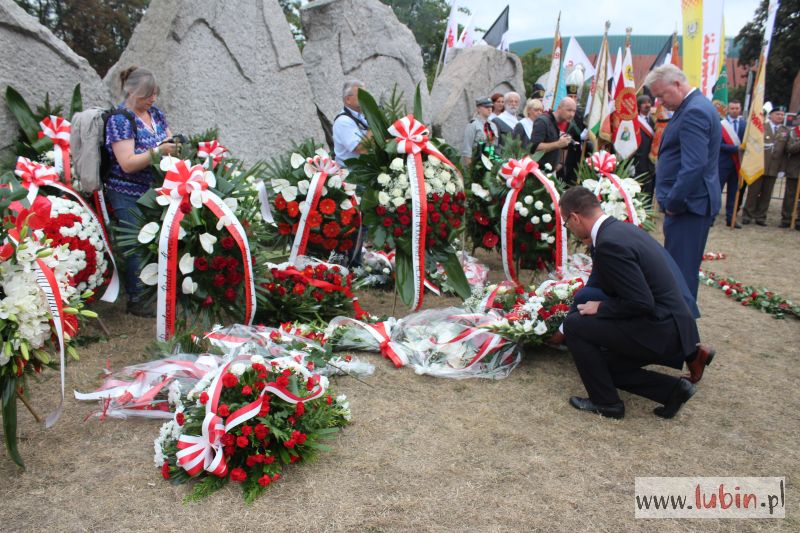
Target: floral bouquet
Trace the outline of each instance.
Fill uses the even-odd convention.
[[[51,203],[45,198],[36,196],[30,208],[25,207],[17,200],[25,195],[25,190],[15,183],[13,177],[6,175],[1,179],[6,186],[0,188],[0,208],[3,212],[2,241],[0,248],[0,324],[2,331],[0,338],[0,392],[3,396],[2,415],[6,448],[12,460],[20,466],[24,465],[17,448],[17,399],[21,400],[38,421],[38,416],[28,402],[27,376],[41,372],[44,367],[61,368],[61,402],[57,410],[48,416],[45,422],[46,427],[53,426],[63,409],[66,356],[79,358],[71,342],[78,333],[78,316],[97,317],[95,313],[83,309],[84,301],[92,296],[92,291],[78,292],[72,280],[76,273],[68,258],[69,251],[65,245],[54,247],[37,239],[34,233],[42,230],[51,217]],[[50,354],[58,354],[58,360],[54,361]]]
[[[510,341],[525,345],[536,345],[541,344],[556,332],[568,313],[575,293],[585,285],[582,278],[575,279],[551,280],[546,281],[533,291],[527,291],[521,287],[505,286],[491,288],[487,304],[493,309],[501,309],[504,313],[500,320],[482,327]]]
[[[359,99],[372,133],[368,140],[367,153],[347,162],[351,169],[350,179],[364,186],[361,208],[365,224],[375,247],[395,251],[397,288],[404,303],[417,310],[422,304],[426,273],[435,270],[437,262],[443,264],[457,293],[463,297],[469,296],[469,286],[455,252],[454,241],[463,230],[463,216],[466,211],[466,198],[460,173],[444,153],[452,150],[430,138],[426,127],[412,116],[394,117],[391,109],[385,114],[367,92],[359,91]],[[421,116],[418,96],[415,100],[415,116]]]
[[[601,202],[601,207],[605,213],[620,220],[632,223],[650,232],[655,228],[654,217],[647,207],[651,201],[648,195],[642,191],[641,184],[636,179],[629,177],[621,178],[616,172],[623,176],[629,175],[629,170],[632,166],[632,158],[618,166],[615,156],[605,151],[599,151],[586,160],[586,164],[579,166],[580,184],[595,193]]]
[[[323,443],[350,420],[349,401],[343,396],[336,397],[329,387],[327,378],[314,373],[305,365],[288,356],[268,361],[259,355],[236,357],[220,370],[207,376],[212,381],[202,380],[187,394],[187,401],[194,403],[176,408],[175,418],[164,425],[155,443],[155,461],[165,479],[184,484],[194,477],[198,479],[188,500],[200,499],[223,487],[229,482],[241,484],[246,502],[251,503],[271,484],[279,480],[283,466],[311,459],[319,452],[329,448]]]
[[[457,254],[467,280],[471,288],[477,285],[484,286],[488,279],[489,269],[485,264],[481,263],[478,259],[464,251],[458,251]],[[435,272],[431,273],[431,281],[438,291],[445,294],[457,294],[454,288],[450,285],[446,270],[443,265],[439,264]]]
[[[154,170],[156,177],[154,186],[137,201],[143,215],[134,227],[121,227],[120,245],[142,256],[144,265],[140,277],[146,288],[145,296],[157,299],[157,330],[160,341],[170,338],[175,334],[176,322],[187,324],[196,320],[203,328],[236,317],[250,324],[256,310],[254,265],[261,264],[251,257],[251,248],[269,240],[271,226],[262,223],[261,205],[251,181],[264,169],[262,164],[245,170],[240,162],[232,161],[212,171],[190,161],[165,156]],[[211,156],[206,162],[214,162]]]
[[[350,254],[358,242],[360,222],[354,185],[346,182],[346,171],[340,168],[327,153],[312,141],[307,141],[293,149],[291,156],[273,160],[266,174],[271,192],[270,206],[278,229],[275,244],[290,249],[290,262],[294,262],[297,256],[304,255],[328,259],[333,253]]]
[[[561,185],[554,177],[543,174],[534,160],[526,156],[519,160],[510,159],[502,163],[484,158],[484,165],[492,164],[491,170],[483,175],[482,182],[472,182],[470,190],[470,204],[474,208],[469,222],[474,246],[489,250],[500,249],[504,269],[507,279],[518,282],[517,273],[521,267],[546,271],[554,265],[557,270],[562,269],[566,258],[567,235],[561,221],[558,203]]]
[[[256,318],[259,323],[277,325],[289,321],[309,322],[320,321],[327,321],[338,315],[349,315],[355,313],[358,317],[363,313],[352,291],[352,274],[344,267],[300,256],[295,263],[268,264],[269,271],[258,287],[259,310]]]
[[[374,250],[363,248],[361,259],[361,265],[354,267],[353,272],[354,277],[353,288],[360,289],[365,287],[388,288],[392,288],[394,284],[394,272],[395,266],[394,261],[395,253],[392,251]]]
[[[739,302],[744,306],[754,307],[779,319],[789,316],[800,319],[800,306],[765,288],[754,287],[724,276],[720,276],[713,272],[701,269],[699,274],[700,282],[710,287],[715,287],[723,291],[725,295]]]

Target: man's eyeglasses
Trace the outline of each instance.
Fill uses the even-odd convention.
[[[564,220],[562,224],[564,228],[568,228],[568,226],[569,218],[571,217],[571,213],[565,217],[564,216]]]

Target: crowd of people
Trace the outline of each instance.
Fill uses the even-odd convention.
[[[528,153],[542,152],[540,165],[548,165],[569,186],[559,202],[563,225],[589,246],[594,268],[586,287],[578,295],[561,332],[550,341],[567,344],[589,397],[571,397],[570,404],[577,409],[615,418],[624,417],[624,406],[616,389],[626,390],[662,404],[653,411],[660,417],[672,418],[693,395],[706,367],[715,358],[714,348],[701,342],[696,323],[700,313],[697,305],[698,273],[710,227],[721,208],[722,187],[727,187],[726,222],[731,225],[739,182],[736,161],[744,128],[740,102],[731,101],[722,121],[716,107],[689,83],[683,72],[671,64],[651,70],[644,83],[671,115],[661,138],[656,164],[650,158],[655,126],[652,116],[653,101],[650,96],[638,97],[639,121],[642,140],[635,161],[636,173],[652,176],[645,188],[652,192],[663,215],[664,247],[640,228],[620,222],[604,214],[594,193],[578,185],[576,171],[582,155],[593,150],[586,140],[583,109],[578,108],[578,86],[571,86],[553,111],[543,109],[543,87],[537,86],[521,111],[521,96],[513,91],[477,99],[474,119],[466,125],[461,153],[465,169],[470,166],[479,146],[501,146],[515,138]],[[136,215],[136,198],[148,189],[154,179],[148,168],[153,154],[169,155],[176,149],[166,119],[155,103],[159,89],[151,72],[134,68],[122,73],[124,100],[106,125],[106,146],[113,163],[107,187],[115,215],[122,224]],[[800,140],[797,127],[791,130],[782,125],[784,108],[772,108],[765,130],[765,176],[748,188],[742,222],[764,225],[775,178],[788,177],[782,224],[787,228],[800,167]],[[333,120],[333,148],[336,160],[341,166],[364,153],[370,130],[357,98],[365,83],[350,79],[342,88],[343,109]],[[128,312],[149,315],[140,305],[139,259],[129,255],[127,265]],[[654,364],[690,370],[681,378],[642,368]]]

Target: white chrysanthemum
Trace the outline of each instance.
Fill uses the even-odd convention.
[[[386,206],[388,206],[391,200],[389,194],[381,190],[378,194],[378,201],[381,205]]]
[[[390,164],[390,169],[396,171],[402,171],[405,165],[404,160],[401,158],[394,158]]]
[[[552,216],[548,213],[546,213],[542,215],[542,221],[545,223],[550,223],[552,220]]]
[[[539,224],[541,221],[539,217],[534,215],[535,216],[531,217],[531,223],[534,224]]]
[[[535,201],[531,195],[526,195],[528,196],[525,196],[524,200],[523,200],[525,204],[530,205]]]
[[[442,165],[442,161],[435,157],[429,157],[426,162],[428,164],[434,167],[438,167]]]
[[[536,201],[534,204],[534,208],[540,211],[543,210],[544,206],[544,204],[540,201]]]

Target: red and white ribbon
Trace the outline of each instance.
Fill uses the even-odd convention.
[[[203,165],[204,168],[209,169],[209,165],[213,170],[221,160],[226,157],[229,151],[216,140],[210,141],[202,141],[198,143],[198,148],[197,157],[206,159]]]
[[[217,414],[222,390],[222,379],[236,359],[226,365],[214,379],[208,390],[209,399],[206,405],[206,415],[202,424],[200,436],[182,435],[178,438],[177,446],[179,450],[176,455],[178,464],[187,471],[188,475],[195,476],[204,470],[219,477],[227,476],[228,468],[221,442],[223,436],[239,425],[257,416],[263,404],[264,395],[270,393],[289,403],[295,404],[312,400],[323,396],[326,390],[319,377],[298,364],[291,367],[308,379],[315,379],[314,387],[307,396],[301,397],[293,393],[288,388],[269,382],[257,399],[232,413],[224,420]]]
[[[305,166],[306,175],[312,178],[309,187],[305,200],[302,205],[301,214],[297,229],[290,253],[289,262],[294,263],[298,255],[305,255],[310,229],[308,222],[309,215],[317,210],[327,178],[331,175],[338,174],[341,169],[337,163],[326,155],[317,154],[313,157],[307,159]]]
[[[16,165],[15,173],[21,180],[22,186],[28,190],[27,201],[32,204],[40,188],[44,186],[52,187],[62,192],[81,205],[101,228],[102,236],[112,267],[111,279],[100,300],[108,302],[115,302],[118,296],[120,287],[119,276],[110,242],[103,223],[95,211],[78,192],[73,189],[69,184],[59,182],[57,171],[53,168],[30,160],[24,157],[18,157]]]
[[[556,272],[561,272],[564,267],[567,255],[567,233],[562,223],[559,205],[559,194],[553,182],[542,173],[537,163],[527,156],[520,160],[511,159],[504,164],[499,173],[500,177],[505,180],[509,191],[505,199],[501,214],[501,256],[506,277],[509,281],[519,284],[518,276],[514,267],[513,248],[514,219],[515,205],[529,175],[533,175],[544,186],[550,197],[554,208],[555,260]]]
[[[615,156],[603,150],[593,154],[587,161],[590,167],[600,174],[597,187],[594,193],[602,201],[600,192],[603,179],[607,179],[616,189],[624,202],[628,216],[627,221],[639,227],[640,222],[631,196],[623,186],[620,178],[612,172],[616,169],[617,164],[617,160]]]
[[[460,334],[449,340],[441,342],[441,344],[465,343],[475,338],[481,343],[473,357],[462,367],[455,368],[450,365],[455,371],[466,372],[485,358],[505,347],[510,343],[505,339],[499,335],[480,328],[481,325],[493,323],[494,318],[486,320],[481,320],[474,326],[467,326]]]
[[[347,317],[340,316],[334,318],[329,325],[330,330],[343,326],[352,326],[363,329],[370,334],[377,343],[377,347],[383,357],[388,359],[398,368],[407,365],[409,362],[408,355],[405,348],[400,344],[392,340],[391,337],[393,328],[399,323],[392,320],[371,324]]]
[[[425,282],[425,262],[427,227],[427,194],[422,157],[422,153],[436,158],[454,169],[457,169],[444,155],[440,153],[430,141],[429,133],[425,125],[415,119],[413,115],[409,115],[398,120],[388,128],[388,132],[395,137],[398,153],[407,154],[407,166],[411,191],[412,209],[412,273],[414,277],[414,296],[411,310],[418,310],[421,306],[423,301]]]
[[[247,325],[251,325],[256,311],[255,288],[250,251],[246,232],[229,206],[209,188],[217,183],[213,174],[199,165],[192,166],[190,161],[178,161],[167,170],[162,187],[155,191],[160,195],[158,200],[161,205],[167,204],[168,208],[161,229],[159,237],[157,310],[157,336],[159,340],[166,340],[174,336],[176,311],[176,297],[179,230],[184,214],[179,207],[186,197],[194,208],[205,206],[219,219],[223,220],[226,228],[238,246],[241,253],[244,272],[245,300],[244,320]]]
[[[34,264],[36,281],[44,295],[49,308],[59,347],[60,376],[61,384],[61,398],[58,408],[45,418],[45,428],[51,428],[63,413],[65,394],[65,357],[66,351],[63,297],[54,272],[42,259],[35,259]],[[21,240],[17,227],[8,231],[9,238],[18,246]]]
[[[39,124],[41,128],[43,136],[48,137],[53,142],[54,148],[54,167],[59,174],[63,171],[65,184],[71,184],[70,142],[71,130],[71,123],[62,117],[51,115],[42,120]]]

